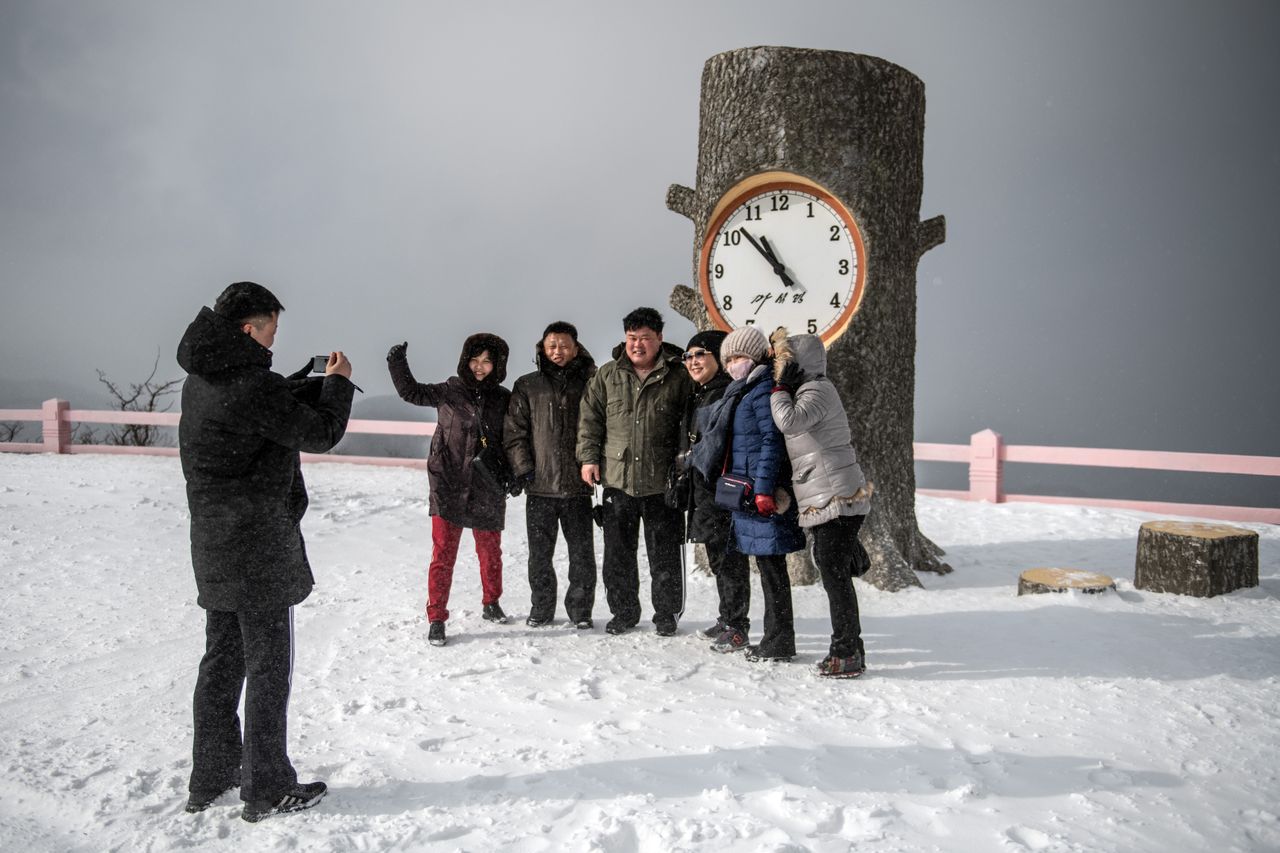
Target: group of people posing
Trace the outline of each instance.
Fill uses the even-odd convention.
[[[638,308],[623,319],[624,340],[598,369],[569,322],[550,323],[535,347],[537,369],[504,388],[509,350],[502,338],[484,333],[467,337],[454,376],[433,385],[416,382],[401,343],[387,353],[391,377],[404,400],[439,410],[428,459],[432,540],[427,609],[430,642],[443,646],[453,569],[463,529],[472,529],[481,572],[484,618],[503,623],[501,538],[507,497],[525,493],[531,599],[528,626],[550,625],[557,610],[557,579],[552,557],[561,530],[570,554],[564,610],[578,629],[592,629],[597,575],[592,524],[603,526],[607,632],[620,635],[640,624],[638,536],[643,525],[650,573],[653,622],[658,636],[674,636],[684,608],[683,543],[703,542],[719,593],[719,618],[701,633],[718,653],[744,650],[750,660],[789,660],[796,653],[786,554],[805,547],[804,527],[831,604],[832,640],[818,673],[830,677],[857,677],[866,667],[852,577],[865,572],[869,561],[856,536],[869,507],[870,490],[857,463],[843,406],[825,372],[825,351],[820,338],[777,331],[770,342],[754,327],[696,333],[683,350],[662,341],[663,319],[653,308]],[[246,822],[311,808],[327,793],[323,781],[300,782],[288,755],[286,733],[294,648],[293,607],[310,595],[314,582],[300,526],[308,501],[298,453],[329,451],[345,435],[354,389],[351,364],[341,351],[286,377],[270,369],[283,304],[265,286],[236,281],[189,323],[176,356],[188,376],[182,391],[179,449],[190,511],[192,565],[205,622],[205,646],[193,695],[193,761],[186,812],[201,812],[238,786]],[[765,604],[763,637],[749,646],[750,556],[757,560]]]
[[[714,624],[698,632],[720,653],[743,651],[750,661],[789,661],[797,652],[786,554],[806,548],[805,528],[812,534],[812,554],[829,598],[832,626],[830,652],[817,667],[820,676],[854,678],[866,669],[857,602],[851,580],[870,566],[857,534],[869,509],[871,489],[857,461],[844,408],[826,373],[826,351],[820,337],[777,330],[770,341],[755,327],[695,333],[684,349],[665,343],[660,312],[641,306],[623,318],[624,339],[600,367],[578,340],[577,328],[563,320],[548,324],[534,350],[535,369],[504,388],[510,349],[500,337],[482,332],[465,339],[455,375],[439,383],[418,383],[409,367],[404,343],[392,347],[387,356],[391,377],[402,399],[439,410],[428,461],[432,547],[427,600],[428,642],[444,646],[452,575],[462,531],[471,528],[480,567],[483,618],[503,624],[501,538],[507,497],[525,494],[531,628],[549,625],[557,612],[558,584],[552,556],[561,531],[569,554],[564,612],[577,629],[592,629],[597,577],[592,522],[603,527],[603,578],[611,634],[623,634],[641,622],[638,538],[643,526],[650,576],[652,620],[657,636],[674,636],[684,609],[683,543],[702,542],[717,585],[719,612]],[[763,635],[757,644],[748,643],[751,584],[748,557],[756,558],[764,601]],[[494,445],[505,449],[508,474],[498,477],[482,459]]]

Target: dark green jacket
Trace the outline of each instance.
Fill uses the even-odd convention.
[[[596,371],[594,358],[580,345],[578,355],[562,369],[547,359],[538,341],[536,356],[538,370],[520,377],[514,384],[505,420],[504,445],[515,476],[520,479],[533,475],[525,488],[526,493],[537,496],[560,498],[589,495],[590,489],[581,478],[576,452],[576,442],[581,400],[588,382]]]
[[[621,344],[613,350],[613,360],[601,367],[588,385],[582,401],[578,430],[577,456],[580,464],[600,464],[602,484],[636,497],[664,493],[666,477],[680,446],[685,403],[694,385],[680,360],[681,349],[664,342],[657,367],[641,381]]]

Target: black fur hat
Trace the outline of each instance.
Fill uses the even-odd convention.
[[[483,352],[487,351],[494,365],[494,369],[484,381],[487,384],[501,384],[506,378],[509,349],[508,344],[499,336],[484,332],[471,335],[464,342],[458,364],[457,373],[465,381],[474,382],[474,378],[468,366],[471,359]]]

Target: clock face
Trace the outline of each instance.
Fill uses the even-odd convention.
[[[832,195],[813,181],[789,173],[771,172],[750,178],[728,191],[713,212],[710,228],[700,256],[699,276],[701,291],[713,323],[725,330],[755,324],[767,335],[778,326],[785,326],[791,334],[806,332],[819,335],[828,344],[845,331],[861,302],[865,281],[865,252],[860,231],[850,212]]]

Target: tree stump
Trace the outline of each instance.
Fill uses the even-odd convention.
[[[1110,576],[1078,569],[1051,567],[1039,567],[1024,571],[1019,578],[1017,595],[1049,593],[1072,591],[1095,594],[1115,589],[1115,582]]]
[[[694,188],[674,184],[667,192],[666,206],[692,220],[694,281],[713,208],[727,190],[748,176],[771,170],[786,170],[808,177],[839,197],[855,215],[865,242],[867,265],[865,297],[844,335],[831,342],[827,369],[845,404],[861,466],[876,486],[876,495],[860,536],[872,562],[864,580],[889,592],[920,584],[916,571],[950,572],[950,567],[938,559],[944,552],[919,531],[915,513],[914,440],[914,363],[916,344],[916,269],[922,254],[945,240],[944,218],[918,219],[923,182],[924,84],[906,69],[876,57],[843,52],[779,47],[752,47],[720,53],[707,60],[702,74],[697,176]],[[711,326],[699,292],[679,284],[669,299],[671,306],[700,330]]]
[[[1240,588],[1257,586],[1259,582],[1258,533],[1241,528],[1220,524],[1163,520],[1142,523],[1139,533],[1135,569],[1134,587],[1144,590],[1207,597],[1223,594]]]

